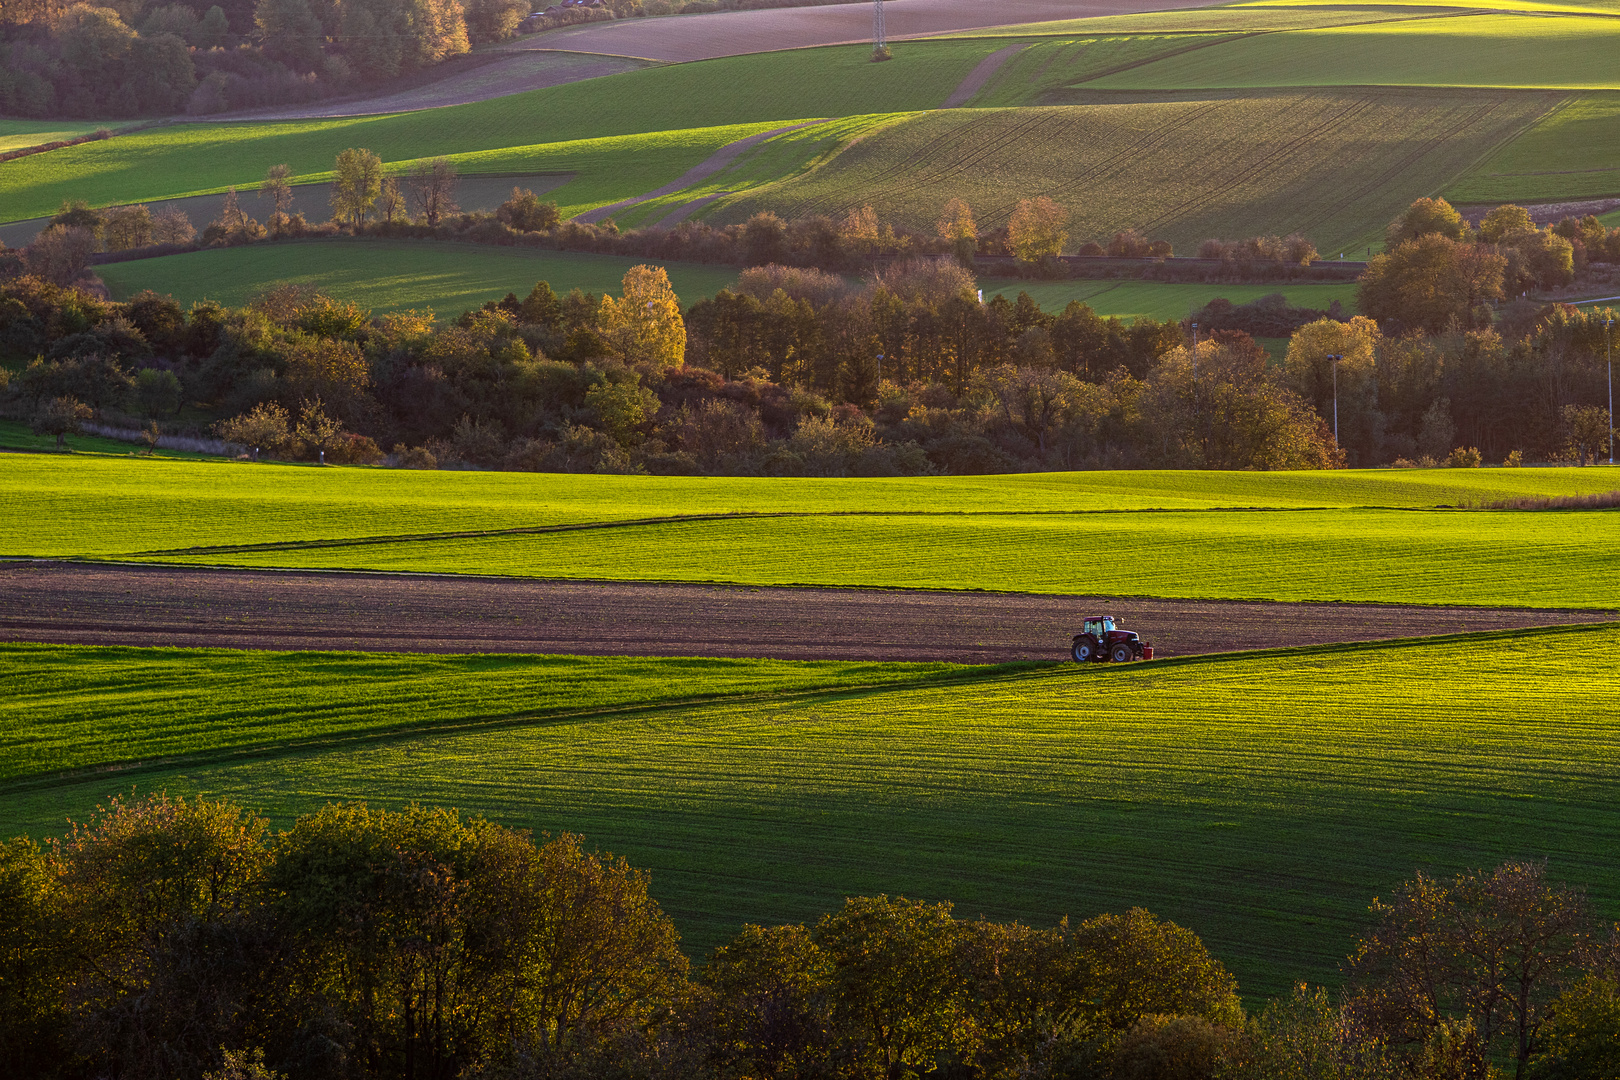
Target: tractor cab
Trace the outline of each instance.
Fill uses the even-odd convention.
[[[1114,620],[1108,616],[1098,616],[1085,619],[1083,626],[1083,634],[1091,635],[1101,642],[1107,640],[1107,635],[1115,630]]]

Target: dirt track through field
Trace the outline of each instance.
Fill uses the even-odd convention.
[[[1002,661],[1065,658],[1071,636],[1087,613],[1113,613],[1167,656],[1601,621],[1616,613],[1136,599],[1012,594],[785,588],[100,566],[80,564],[16,563],[0,566],[0,640],[105,645],[434,652],[518,652],[605,655],[756,657],[795,659]]]

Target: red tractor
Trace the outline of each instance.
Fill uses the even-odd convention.
[[[1072,656],[1076,662],[1112,662],[1122,663],[1134,660],[1151,660],[1155,654],[1151,643],[1142,641],[1137,633],[1117,628],[1112,616],[1094,616],[1085,619],[1082,632],[1073,637]]]

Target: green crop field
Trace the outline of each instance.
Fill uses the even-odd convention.
[[[1163,89],[1305,86],[1421,86],[1547,89],[1601,89],[1620,86],[1611,57],[1620,40],[1620,22],[1610,17],[1483,14],[1324,28],[1249,36],[1213,47],[1187,52],[1097,79],[1087,85],[1100,88]]]
[[[772,923],[810,919],[850,894],[898,893],[957,902],[959,913],[1044,922],[1142,905],[1195,929],[1255,996],[1284,992],[1294,978],[1333,982],[1374,897],[1421,868],[1438,874],[1513,858],[1549,858],[1553,876],[1588,886],[1611,918],[1620,877],[1612,856],[1619,763],[1612,710],[1620,629],[1603,627],[1199,658],[1096,670],[1065,666],[965,674],[948,685],[810,691],[819,675],[791,676],[792,665],[733,664],[724,694],[774,687],[770,696],[307,746],[262,745],[55,782],[14,781],[0,789],[0,834],[54,835],[106,795],[134,790],[229,797],[283,822],[337,798],[452,806],[522,828],[574,831],[652,871],[652,891],[676,920],[696,957],[749,921]],[[29,680],[24,702],[48,703],[26,730],[78,728],[124,739],[135,717],[160,716],[163,695],[218,722],[220,748],[284,706],[292,739],[303,737],[314,685],[330,693],[351,730],[398,722],[388,691],[422,692],[405,670],[415,665],[449,716],[461,699],[474,725],[500,710],[560,702],[558,690],[521,674],[557,662],[518,657],[408,658],[325,654],[239,655],[151,650],[33,649],[28,669],[0,666],[8,683]],[[570,692],[610,701],[637,681],[700,679],[703,666],[676,661],[592,661]],[[496,703],[476,701],[474,686],[498,686]],[[375,693],[355,689],[382,673]]]
[[[1355,312],[1356,286],[1353,282],[1266,284],[1188,283],[1095,280],[1037,281],[986,278],[979,280],[987,299],[997,293],[1013,301],[1021,291],[1029,293],[1047,312],[1056,312],[1071,301],[1085,302],[1101,315],[1130,320],[1146,316],[1164,321],[1179,320],[1218,297],[1240,304],[1279,292],[1285,295],[1292,306],[1327,310],[1336,299],[1346,311]]]
[[[335,298],[353,301],[375,311],[431,308],[442,320],[512,292],[523,297],[538,280],[547,280],[561,293],[576,287],[592,292],[620,292],[624,271],[647,260],[625,257],[430,241],[339,239],[219,249],[104,265],[97,270],[118,299],[146,289],[173,296],[185,306],[203,297],[239,306],[272,282],[293,281],[314,285]],[[736,268],[665,262],[677,295],[688,305],[736,282]]]
[[[328,744],[349,737],[428,728],[488,726],[683,702],[913,683],[999,669],[945,664],[747,661],[718,659],[648,660],[518,655],[419,655],[116,648],[0,644],[8,723],[0,737],[0,782],[142,760],[308,743]]]
[[[1004,226],[1019,198],[1045,194],[1072,210],[1070,247],[1133,225],[1188,250],[1206,238],[1302,231],[1325,252],[1353,251],[1381,235],[1381,229],[1418,193],[1437,189],[1468,169],[1489,148],[1517,132],[1559,101],[1561,95],[1474,91],[1365,90],[1275,92],[1242,96],[1225,95],[1067,107],[936,112],[875,132],[801,178],[725,204],[710,220],[737,221],[767,207],[784,215],[838,214],[870,203],[881,217],[930,230],[943,204],[952,196],[968,199],[982,228]]]
[[[269,166],[287,162],[300,182],[324,179],[341,149],[366,146],[391,164],[447,154],[467,173],[580,171],[579,183],[612,184],[617,169],[636,179],[594,198],[594,204],[641,193],[674,179],[723,144],[768,126],[813,118],[935,108],[998,42],[989,40],[932,43],[916,47],[903,60],[874,66],[862,46],[755,55],[646,69],[464,105],[404,114],[326,120],[180,124],[9,162],[0,167],[8,195],[0,212],[8,221],[51,213],[63,198],[83,198],[96,205],[203,193],[258,183]],[[679,168],[640,164],[665,150],[685,155]],[[647,135],[646,139],[609,142],[611,136]],[[592,163],[608,158],[615,164],[592,172]],[[735,129],[715,143],[719,128]],[[581,156],[571,165],[559,156]]]
[[[999,107],[1041,104],[1046,92],[1161,58],[1233,40],[1232,35],[1187,33],[1146,34],[1051,39],[1032,42],[1008,61],[970,104],[974,107]]]
[[[241,566],[463,573],[599,580],[662,580],[766,584],[999,590],[1056,594],[1620,609],[1620,577],[1612,573],[1620,519],[1614,512],[1349,511],[1228,511],[1071,514],[806,516],[731,519],[448,540],[424,540],[154,557],[154,561]]]
[[[16,455],[0,468],[0,556],[113,556],[205,546],[232,546],[423,535],[688,516],[762,513],[1010,515],[1153,510],[1360,508],[1428,508],[1508,498],[1598,494],[1620,487],[1620,475],[1606,468],[1381,470],[1270,473],[1139,470],[951,477],[854,479],[696,478],[399,470]],[[1564,523],[1617,521],[1600,513],[1590,516],[1555,513],[1540,518]],[[1485,523],[1496,515],[1456,515],[1460,522]]]
[[[1445,190],[1447,197],[1457,203],[1530,202],[1612,196],[1620,192],[1620,93],[1602,93],[1578,97],[1550,113]]]
[[[1347,4],[1340,0],[1313,3],[1308,0],[1282,0],[1278,3],[1244,3],[1184,9],[1011,24],[1000,27],[957,31],[941,38],[1018,37],[1108,37],[1127,34],[1220,33],[1292,30],[1425,17],[1436,13],[1421,4]],[[1539,6],[1514,3],[1501,5],[1504,10],[1522,10]]]

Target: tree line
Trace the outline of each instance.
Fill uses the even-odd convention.
[[[1248,1014],[1233,977],[1192,931],[1139,909],[1046,927],[956,917],[949,903],[857,896],[808,925],[745,926],[693,972],[672,922],[651,895],[649,875],[569,834],[535,837],[479,818],[413,805],[396,812],[340,803],[300,818],[283,832],[231,803],[158,797],[109,801],[68,835],[41,845],[25,837],[0,845],[0,1070],[11,1076],[137,1080],[660,1078],[1071,1078],[1075,1080],[1488,1080],[1603,1080],[1620,1074],[1620,938],[1596,919],[1583,892],[1547,879],[1543,864],[1516,863],[1446,879],[1420,875],[1371,907],[1371,927],[1346,962],[1341,993],[1305,986]]]
[[[202,114],[311,100],[427,67],[468,50],[471,45],[510,37],[529,10],[528,0],[270,0],[173,0],[161,4],[140,0],[110,0],[104,5],[46,0],[16,0],[0,7],[0,113],[37,117],[124,117],[183,112]]]

